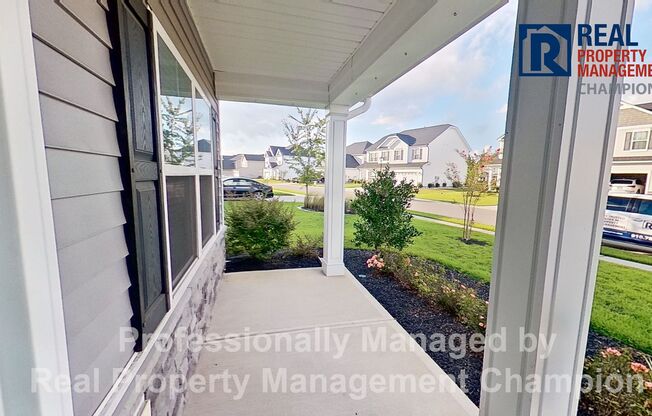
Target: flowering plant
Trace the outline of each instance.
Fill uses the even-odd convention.
[[[373,256],[366,261],[367,268],[374,269],[378,271],[382,271],[385,266],[384,259],[376,254],[373,255]]]
[[[581,406],[590,411],[590,414],[598,416],[622,416],[652,416],[652,374],[650,370],[651,363],[649,358],[635,360],[633,351],[629,349],[619,349],[611,347],[603,350],[594,357],[586,360],[584,370],[585,376],[583,386],[584,393],[581,400]],[[638,361],[646,361],[645,365]]]

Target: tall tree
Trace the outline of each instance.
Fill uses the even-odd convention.
[[[292,170],[296,172],[298,181],[305,185],[306,193],[307,198],[309,191],[309,185],[322,178],[323,174],[323,168],[325,157],[325,145],[326,119],[319,116],[317,110],[305,110],[297,107],[297,116],[291,115],[283,122],[285,134],[290,144],[292,155],[288,162]]]

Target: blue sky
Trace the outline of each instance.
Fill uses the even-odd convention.
[[[496,139],[504,132],[515,26],[517,3],[513,1],[386,88],[374,97],[369,111],[348,123],[348,143],[365,140],[373,142],[387,134],[407,129],[446,123],[457,125],[475,150],[496,143]],[[228,102],[220,102],[223,154],[248,153],[261,153],[270,145],[287,145],[280,122],[295,110],[290,107]],[[652,0],[637,0],[633,29],[634,39],[639,41],[639,48],[650,48],[647,60],[652,61]],[[629,97],[624,98],[631,102],[652,101],[652,97]]]

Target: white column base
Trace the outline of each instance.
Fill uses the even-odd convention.
[[[335,262],[333,263],[328,263],[325,258],[320,258],[321,265],[323,274],[328,277],[335,276],[344,276],[347,271],[346,267],[345,267],[344,263]]]

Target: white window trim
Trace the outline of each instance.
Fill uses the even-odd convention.
[[[163,209],[164,243],[166,255],[165,261],[166,267],[165,273],[169,289],[168,298],[172,309],[177,304],[196,272],[199,264],[203,259],[205,254],[213,245],[220,230],[214,229],[213,235],[204,246],[202,239],[200,176],[210,176],[212,184],[211,189],[212,216],[213,224],[216,224],[215,201],[215,177],[214,166],[208,169],[197,167],[198,154],[196,132],[195,128],[195,167],[176,166],[166,163],[161,137],[158,138],[158,149],[162,172],[161,178],[162,202]],[[173,286],[173,278],[171,274],[170,235],[169,230],[166,176],[193,176],[195,185],[195,213],[196,217],[195,244],[196,256],[188,268],[177,281],[176,286]],[[172,40],[165,31],[156,16],[152,13],[152,21],[155,76],[155,81],[157,86],[156,109],[156,119],[159,127],[161,123],[161,118],[159,106],[160,98],[158,94],[160,87],[159,56],[158,46],[159,35],[191,81],[192,91],[193,124],[196,115],[195,109],[196,91],[200,92],[204,101],[209,96],[197,81],[192,72],[178,51]],[[215,145],[211,142],[211,164],[214,164]],[[222,219],[220,229],[224,228]],[[223,208],[223,196],[221,200]]]
[[[631,133],[630,148],[622,151],[629,152],[644,152],[649,150],[650,140],[652,139],[651,134],[651,128],[642,128],[637,126],[637,128],[633,129],[628,129],[625,133],[625,141],[627,133]],[[633,149],[634,138],[634,134],[643,132],[648,134],[645,141],[646,145],[644,149]],[[637,142],[641,142],[644,140],[637,140]]]

